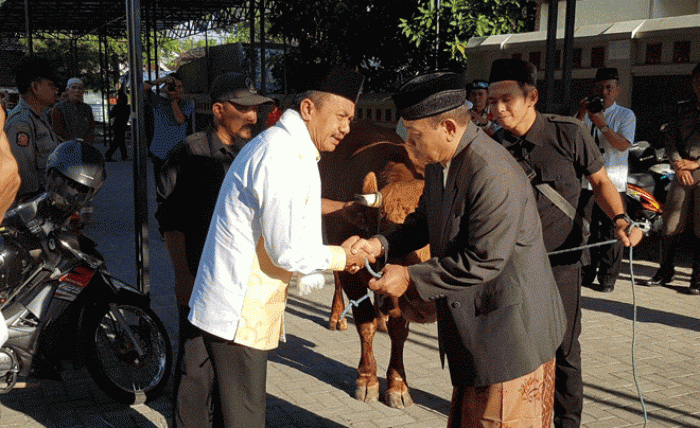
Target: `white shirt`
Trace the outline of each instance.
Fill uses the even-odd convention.
[[[318,270],[333,269],[339,270],[345,267],[345,254],[340,247],[323,246],[322,241],[321,214],[321,182],[317,164],[318,152],[298,112],[288,109],[277,123],[247,144],[236,157],[223,182],[215,208],[200,262],[191,299],[189,320],[197,327],[219,337],[241,343],[236,333],[244,311],[244,300],[254,305],[253,299],[267,307],[272,294],[273,281],[254,272],[260,254],[255,252],[261,239],[270,261],[277,267],[289,272],[308,274]],[[276,310],[258,309],[262,318],[250,322],[268,325],[280,322],[286,296],[285,288],[279,313],[279,302]],[[279,327],[273,327],[267,334],[275,334]]]
[[[599,146],[603,152],[607,174],[614,185],[619,192],[625,192],[627,188],[628,164],[628,158],[629,150],[620,151],[611,145],[600,130],[596,128],[593,137],[598,139]],[[611,106],[604,110],[604,117],[607,124],[613,132],[620,134],[631,143],[634,142],[636,123],[636,116],[631,110],[613,103]],[[593,125],[587,114],[584,119],[584,123],[589,131]],[[589,182],[584,179],[584,188],[591,190],[592,188]]]

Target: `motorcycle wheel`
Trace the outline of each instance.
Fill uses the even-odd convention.
[[[155,313],[148,307],[129,304],[114,304],[113,308],[123,317],[143,351],[143,357],[141,358],[130,336],[108,305],[103,307],[86,327],[86,362],[87,368],[97,385],[105,392],[117,401],[126,404],[140,404],[152,400],[161,394],[166,385],[171,373],[172,363],[172,352],[171,345],[166,329]]]

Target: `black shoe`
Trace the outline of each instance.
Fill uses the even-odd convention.
[[[691,283],[687,291],[688,294],[693,295],[700,295],[700,283],[696,282],[691,282]]]
[[[650,287],[659,286],[664,286],[673,281],[674,271],[670,271],[670,272],[659,269],[652,278],[644,282],[640,282],[641,285],[645,285]]]
[[[611,283],[603,283],[593,288],[594,290],[599,292],[608,293],[614,291],[614,283],[610,284]]]

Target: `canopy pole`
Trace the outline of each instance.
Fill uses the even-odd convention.
[[[556,56],[558,7],[558,0],[549,0],[546,48],[545,73],[545,82],[546,86],[545,101],[543,112],[552,113],[555,107],[554,104],[555,96],[554,91],[555,83],[554,76]]]
[[[148,243],[148,214],[146,173],[147,175],[147,147],[145,141],[145,122],[144,117],[142,59],[140,0],[126,0],[127,30],[129,45],[129,58],[130,80],[132,137],[134,141],[134,156],[133,167],[134,189],[134,216],[137,277],[137,286],[145,294],[150,294],[150,281]]]

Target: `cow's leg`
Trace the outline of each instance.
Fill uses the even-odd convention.
[[[334,274],[335,289],[332,303],[330,319],[329,320],[329,330],[347,330],[347,318],[340,319],[340,316],[344,310],[345,306],[341,281],[339,276],[339,272],[335,271]]]
[[[391,314],[387,323],[388,331],[391,341],[391,353],[389,365],[387,371],[387,381],[388,387],[385,396],[385,400],[388,405],[393,408],[402,408],[411,406],[413,403],[405,376],[405,371],[403,361],[403,353],[405,342],[408,336],[409,328],[409,322],[402,317]]]
[[[379,385],[376,362],[373,352],[373,340],[377,330],[376,312],[373,303],[367,298],[353,309],[353,317],[360,338],[361,354],[356,382],[355,398],[366,402],[379,401]],[[355,275],[349,275],[341,272],[339,276],[342,280],[343,288],[349,300],[356,300],[362,297],[367,291],[366,285],[369,275],[361,272]]]

